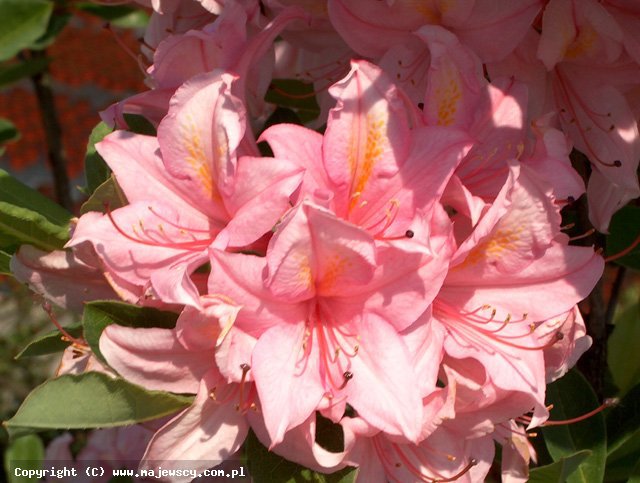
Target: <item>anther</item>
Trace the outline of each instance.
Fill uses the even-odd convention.
[[[418,108],[421,110],[425,109],[424,108],[424,104],[425,103],[421,102],[417,104]]]
[[[408,230],[405,232],[405,236],[408,238],[413,238],[415,234],[412,230]]]
[[[613,161],[613,166],[617,167],[621,167],[622,166],[622,162],[620,160],[617,160]]]
[[[353,378],[353,374],[349,371],[345,371],[343,374],[344,381],[340,387],[338,388],[339,390],[344,389],[349,381]]]
[[[549,426],[566,425],[571,424],[582,421],[589,418],[610,407],[616,406],[619,402],[619,398],[606,398],[603,402],[599,407],[580,416],[574,418],[563,420],[549,420],[541,424],[541,426]]]

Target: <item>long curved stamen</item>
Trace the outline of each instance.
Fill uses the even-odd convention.
[[[512,335],[500,334],[500,332],[509,325],[526,322],[527,316],[525,313],[521,319],[513,320],[508,316],[497,329],[487,329],[482,326],[492,321],[495,314],[492,310],[492,318],[485,321],[478,321],[478,317],[465,314],[454,309],[444,302],[440,301],[436,301],[434,305],[434,313],[438,313],[443,316],[443,320],[451,320],[455,322],[461,323],[471,329],[476,333],[490,338],[499,343],[511,347],[524,350],[543,350],[552,346],[564,337],[559,328],[547,343],[537,346],[529,346],[515,343],[511,340],[520,339],[530,336],[533,331],[529,330],[518,335]],[[535,325],[532,330],[535,330]]]
[[[122,236],[131,241],[148,246],[170,248],[192,250],[196,251],[205,249],[211,244],[213,240],[212,238],[202,239],[195,239],[185,242],[173,242],[169,240],[161,225],[159,225],[159,231],[168,241],[154,240],[151,236],[150,232],[143,227],[140,221],[141,228],[148,239],[142,239],[134,225],[133,232],[138,236],[133,236],[125,232],[118,224],[113,217],[111,210],[109,208],[108,204],[105,204],[106,214],[114,227]]]
[[[588,138],[585,134],[588,130],[581,125],[570,97],[566,81],[557,67],[554,71],[562,92],[562,96],[566,102],[571,118],[568,122],[570,123],[575,122],[581,137],[587,147],[591,152],[595,161],[599,164],[606,167],[620,167],[622,164],[620,160],[615,160],[609,163],[601,159],[596,153]],[[609,119],[610,113],[605,114],[594,112],[589,106],[585,105],[579,96],[575,96],[577,101],[585,111],[590,113],[594,116]],[[604,132],[610,132],[616,126],[610,125],[605,128],[594,121],[594,125]],[[567,111],[561,110],[561,114]]]
[[[61,333],[62,335],[62,339],[66,341],[71,342],[73,346],[84,349],[89,348],[88,344],[82,339],[79,339],[72,336],[61,326],[56,317],[54,313],[51,304],[47,301],[42,302],[42,307],[49,317],[52,322]]]
[[[605,262],[609,262],[614,261],[625,256],[631,252],[634,248],[640,244],[640,233],[633,242],[626,248],[619,252],[604,259]]]
[[[601,405],[594,409],[580,416],[564,420],[548,420],[541,424],[541,426],[551,426],[566,425],[576,423],[582,421],[591,417],[601,412],[605,409],[612,407],[618,404],[619,400],[616,398],[612,398],[608,399],[605,399]]]

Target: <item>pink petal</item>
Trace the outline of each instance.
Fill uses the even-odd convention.
[[[211,399],[209,395],[211,389],[223,383],[219,375],[209,373],[200,383],[196,398],[191,406],[167,423],[155,433],[149,444],[141,462],[142,469],[149,463],[154,468],[161,466],[165,468],[175,467],[176,462],[188,462],[188,469],[204,470],[215,466],[239,450],[246,437],[248,430],[248,424],[245,418],[231,403],[221,404]],[[191,482],[190,477],[172,477],[173,482]]]
[[[337,106],[330,111],[323,149],[325,169],[334,188],[336,214],[342,218],[357,220],[359,209],[375,199],[378,186],[397,173],[407,156],[409,147],[409,122],[406,105],[395,86],[379,68],[364,61],[352,62],[352,69],[347,77],[330,88],[330,94],[337,99]]]
[[[181,180],[180,187],[182,195],[214,219],[227,220],[228,216],[222,202],[222,197],[232,192],[236,165],[235,152],[244,136],[245,126],[245,111],[241,101],[230,93],[232,77],[218,71],[194,77],[177,90],[171,101],[169,112],[158,127],[158,136],[164,164],[170,174]]]
[[[359,415],[370,424],[389,434],[402,435],[412,441],[417,441],[421,429],[415,422],[422,420],[422,401],[408,350],[396,332],[387,322],[369,314],[358,324],[359,350],[356,356],[350,359],[353,377],[347,384],[345,389],[349,403],[357,410]]]
[[[60,307],[79,312],[83,311],[84,303],[94,300],[117,299],[117,295],[108,283],[99,267],[99,259],[95,257],[94,264],[90,265],[78,258],[73,251],[55,251],[48,253],[28,245],[23,245],[11,259],[11,271],[17,280],[28,285],[35,292],[40,294]]]
[[[214,366],[213,352],[209,350],[196,352],[184,348],[178,340],[174,330],[154,328],[146,329],[110,325],[104,331],[100,339],[100,350],[111,367],[127,380],[151,390],[162,390],[180,393],[197,393],[200,379]]]
[[[304,357],[303,341],[306,329],[305,324],[283,324],[273,327],[260,337],[254,349],[251,365],[255,382],[262,407],[265,423],[271,442],[271,447],[283,441],[286,432],[304,422],[318,406],[325,392],[320,376],[317,345],[315,343],[308,356]]]

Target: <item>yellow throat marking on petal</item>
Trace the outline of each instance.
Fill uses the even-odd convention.
[[[350,260],[337,254],[333,254],[326,262],[325,269],[320,285],[319,289],[329,289],[334,286],[337,280],[352,264]]]
[[[437,115],[438,119],[437,124],[444,126],[449,126],[455,122],[458,105],[462,99],[462,92],[460,86],[460,79],[457,70],[452,66],[446,66],[443,70],[443,77],[441,81],[435,89],[435,97],[437,101]]]
[[[597,32],[589,25],[581,26],[577,36],[571,44],[567,48],[565,54],[565,58],[570,59],[575,59],[590,52],[593,48],[594,44],[598,37]]]
[[[368,114],[366,118],[366,138],[363,155],[358,159],[359,150],[355,140],[355,136],[352,137],[351,147],[348,158],[349,165],[354,182],[352,185],[352,193],[362,193],[373,171],[375,165],[383,155],[384,149],[383,141],[387,124],[385,119]],[[358,196],[352,196],[349,209],[352,210],[358,202]]]
[[[454,266],[453,269],[460,269],[470,265],[474,265],[483,260],[494,260],[499,259],[503,255],[505,251],[514,251],[518,249],[518,242],[520,239],[520,234],[524,229],[522,225],[514,227],[499,229],[489,238],[484,240],[471,250],[461,265]]]
[[[298,280],[307,287],[311,286],[313,282],[313,275],[310,260],[308,256],[304,255],[300,255],[297,257],[298,269]]]
[[[426,23],[431,24],[441,24],[441,17],[440,12],[431,4],[433,3],[426,0],[404,0],[404,6],[409,9],[413,10],[422,16]]]
[[[209,164],[199,132],[191,118],[189,118],[188,124],[181,124],[181,134],[184,144],[184,148],[187,153],[186,161],[195,173],[195,176],[199,181],[204,190],[212,199],[217,200],[221,199],[213,178],[210,164]],[[220,146],[219,151],[225,147]]]

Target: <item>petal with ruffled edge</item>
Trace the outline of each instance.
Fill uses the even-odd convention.
[[[190,350],[181,345],[174,330],[154,328],[130,328],[111,324],[104,330],[100,339],[100,350],[107,361],[120,375],[129,381],[152,390],[161,390],[179,393],[197,393],[201,378],[215,365],[212,350],[196,351]]]
[[[222,201],[223,197],[232,193],[237,161],[235,153],[245,132],[245,110],[241,101],[230,93],[233,79],[231,75],[216,71],[192,78],[180,87],[172,98],[168,114],[158,126],[158,138],[164,164],[169,173],[180,180],[180,187],[182,195],[211,218],[225,221],[229,218]]]
[[[320,374],[318,344],[312,344],[308,352],[303,346],[306,330],[305,323],[281,324],[270,329],[261,336],[253,351],[251,367],[262,408],[266,428],[273,446],[281,442],[286,432],[304,422],[318,406],[325,393],[324,387]]]
[[[398,90],[388,77],[377,67],[365,61],[354,62],[350,73],[343,79],[331,87],[329,93],[338,100],[336,107],[330,111],[323,147],[324,165],[335,194],[335,211],[338,216],[360,225],[360,210],[379,196],[380,190],[384,192],[387,181],[396,174],[407,157],[410,143],[409,117],[406,105]]]
[[[155,433],[149,444],[140,464],[140,468],[152,467],[175,468],[176,462],[186,462],[190,465],[187,469],[193,469],[200,471],[216,466],[239,450],[247,435],[249,426],[244,415],[237,411],[232,403],[219,403],[210,398],[210,390],[215,387],[219,389],[224,383],[216,370],[206,375],[200,383],[197,395],[192,405],[166,424]],[[170,480],[175,483],[189,482],[193,478],[186,476],[181,478],[173,476]]]

